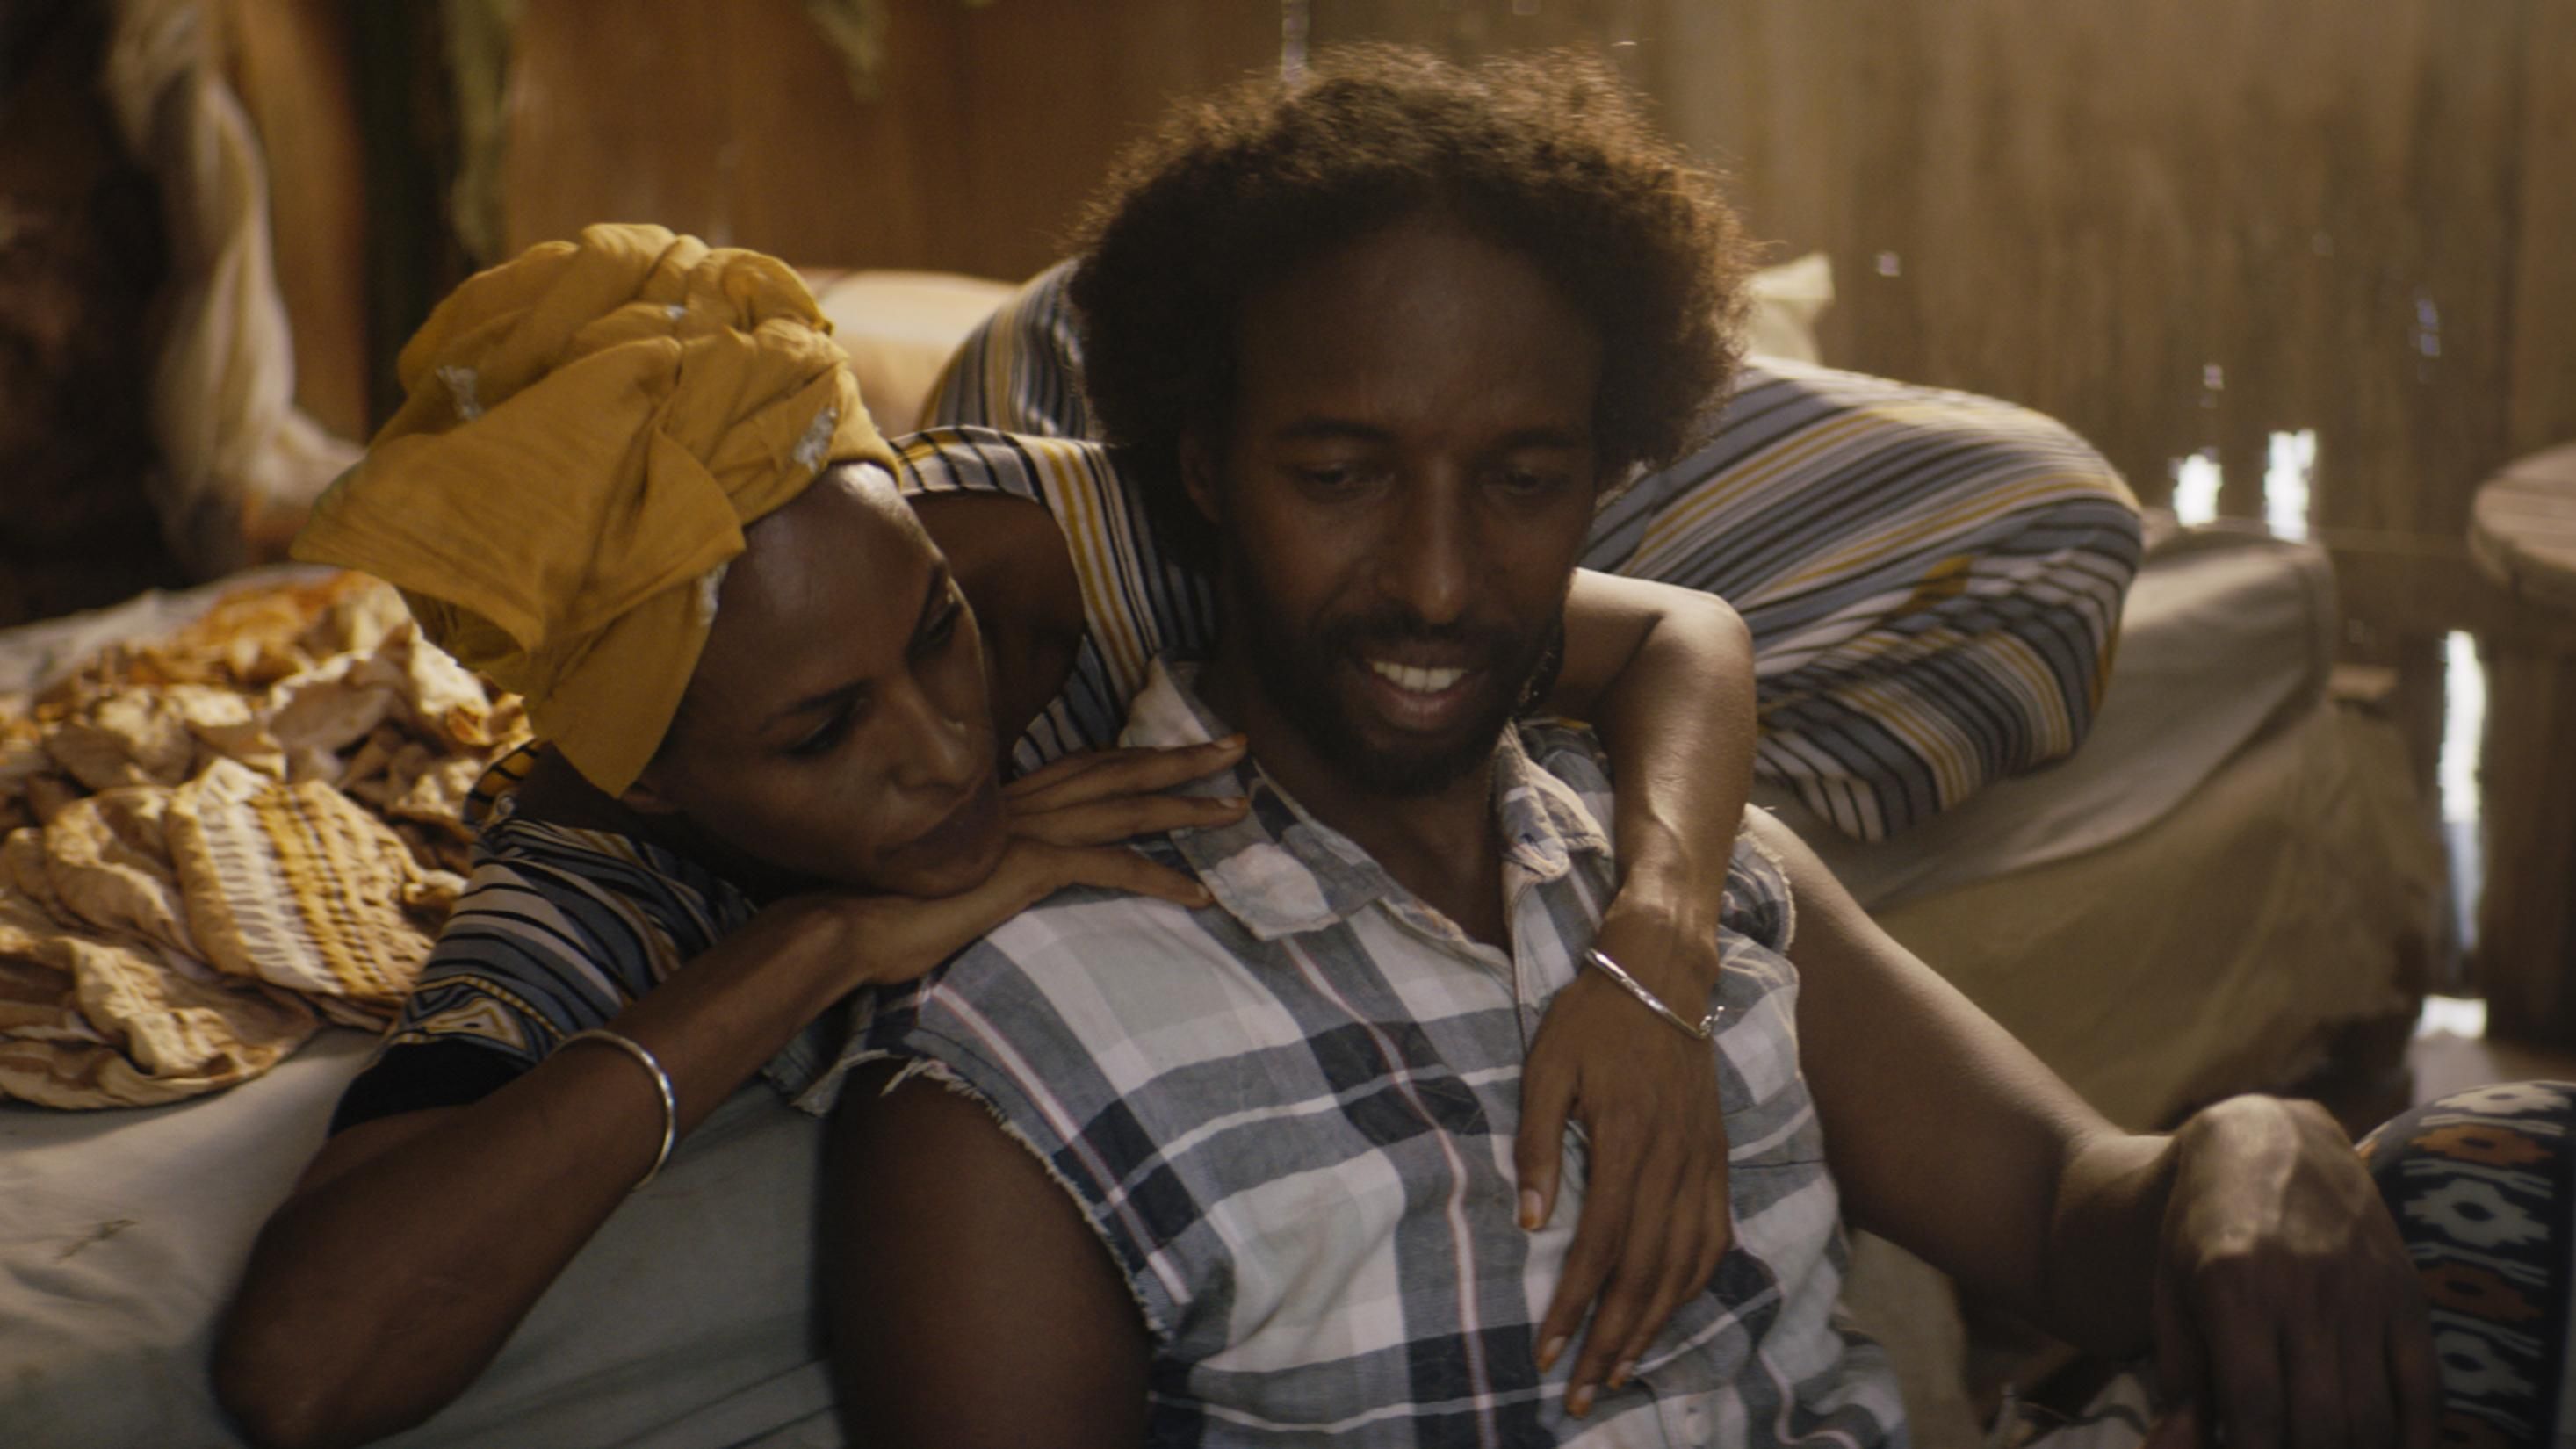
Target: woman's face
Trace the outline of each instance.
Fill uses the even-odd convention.
[[[922,896],[947,895],[979,883],[994,870],[1006,842],[980,635],[947,565],[881,468],[855,464],[834,467],[792,503],[752,525],[721,586],[717,617],[672,729],[627,802],[649,813],[676,813],[719,846],[812,880]]]

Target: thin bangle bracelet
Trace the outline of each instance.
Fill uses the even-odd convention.
[[[676,1094],[667,1073],[652,1052],[640,1043],[618,1032],[603,1027],[578,1032],[564,1040],[563,1047],[589,1039],[614,1047],[636,1061],[651,1077],[662,1107],[663,1125],[659,1147],[653,1165],[629,1190],[639,1190],[654,1180],[668,1160],[675,1144],[677,1124]]]
[[[1614,959],[1597,949],[1586,949],[1584,961],[1607,975],[1658,1016],[1689,1036],[1704,1042],[1711,1040],[1723,1008],[1709,1012],[1695,1024],[1682,1016],[1620,966]]]

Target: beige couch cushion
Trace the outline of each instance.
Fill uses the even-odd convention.
[[[931,390],[956,345],[1017,289],[1014,284],[942,272],[802,268],[851,359],[874,422],[889,436],[915,430]],[[1813,321],[1834,297],[1831,270],[1825,255],[1813,253],[1757,273],[1751,282],[1754,304],[1746,339],[1751,352],[1818,362]]]
[[[1012,284],[946,273],[903,271],[808,271],[806,275],[835,330],[835,337],[849,353],[869,412],[882,432],[891,436],[915,430],[932,387],[957,344],[1016,289]]]

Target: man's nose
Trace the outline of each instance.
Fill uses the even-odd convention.
[[[1408,483],[1405,506],[1397,511],[1396,528],[1380,545],[1387,590],[1427,624],[1440,625],[1454,622],[1466,613],[1477,573],[1480,532],[1462,480],[1437,469]]]

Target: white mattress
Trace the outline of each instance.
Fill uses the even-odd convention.
[[[1841,835],[1779,788],[1759,787],[1754,798],[1797,828],[1864,905],[1874,908],[2084,854],[2135,834],[2167,815],[2257,736],[2322,699],[2339,628],[2331,564],[2322,548],[2225,527],[2179,531],[2150,515],[2149,550],[2127,601],[2110,676],[2092,733],[2072,757],[2040,771],[1991,784],[1965,803],[1887,841],[1866,843]]]
[[[2321,1064],[2338,1029],[2414,1011],[2423,989],[2446,889],[2442,858],[2411,788],[2401,736],[2391,723],[2320,703],[2256,738],[2155,822],[2101,848],[1919,895],[1872,913],[1892,935],[1944,974],[2115,1121],[2138,1130],[2167,1126],[2186,1110],[2228,1094],[2289,1086]]]
[[[257,1230],[322,1140],[331,1109],[370,1046],[359,1034],[333,1029],[269,1075],[211,1099],[159,1108],[76,1114],[0,1104],[0,1422],[0,1440],[17,1449],[180,1449],[241,1444],[214,1407],[206,1373],[215,1316],[229,1297]],[[786,1449],[840,1445],[813,1315],[811,1245],[820,1125],[759,1085],[737,1094],[686,1142],[663,1175],[624,1204],[570,1266],[467,1396],[420,1428],[381,1442],[402,1449],[476,1445],[637,1446],[665,1449],[750,1444]]]

